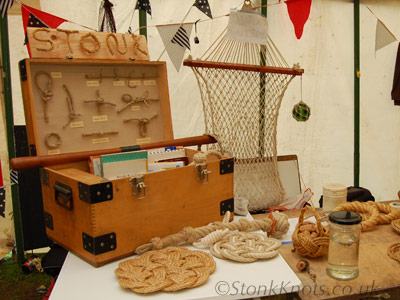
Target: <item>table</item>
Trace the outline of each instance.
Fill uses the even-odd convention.
[[[327,275],[325,271],[327,260],[327,254],[323,257],[315,259],[309,259],[311,264],[310,271],[317,276],[314,282],[307,272],[301,272],[297,271],[296,266],[297,262],[302,258],[297,252],[292,252],[293,247],[289,244],[282,247],[280,253],[292,269],[295,270],[297,276],[301,279],[303,286],[298,295],[303,300],[342,298],[347,298],[360,299],[358,294],[370,295],[374,295],[381,292],[400,287],[400,264],[387,256],[387,248],[396,241],[400,241],[400,236],[392,229],[391,225],[380,225],[374,227],[371,231],[362,232],[360,239],[359,260],[359,267],[360,273],[358,277],[352,280],[346,281],[335,280]],[[292,217],[299,213],[290,213]]]
[[[248,264],[244,264],[215,258],[217,266],[216,270],[205,284],[199,287],[172,293],[157,293],[149,295],[140,295],[124,289],[119,286],[117,278],[113,272],[117,268],[119,261],[113,262],[99,268],[95,268],[71,253],[68,253],[61,271],[51,294],[50,300],[89,300],[114,299],[128,300],[141,299],[156,300],[161,299],[165,300],[172,299],[197,299],[242,299],[274,295],[301,290],[301,281],[287,264],[280,254],[272,259]]]

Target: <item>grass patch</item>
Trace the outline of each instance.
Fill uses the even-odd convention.
[[[2,300],[41,300],[45,296],[35,290],[43,284],[47,288],[49,287],[52,277],[43,272],[35,271],[29,274],[25,274],[22,270],[21,267],[14,258],[12,258],[5,261],[0,264],[0,292]],[[43,255],[37,255],[42,259]]]

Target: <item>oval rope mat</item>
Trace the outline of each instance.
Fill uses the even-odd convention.
[[[227,234],[219,241],[214,244],[211,248],[211,253],[215,256],[222,259],[227,259],[239,262],[247,263],[256,261],[260,259],[268,259],[277,256],[279,252],[278,250],[281,245],[280,241],[273,238],[269,238],[266,234],[243,232],[233,232]]]
[[[145,294],[160,291],[176,291],[187,288],[191,288],[199,286],[205,283],[211,274],[215,271],[216,265],[212,256],[204,252],[191,250],[181,247],[170,247],[160,250],[154,250],[143,254],[139,257],[124,261],[119,264],[119,268],[114,271],[119,280],[120,287],[128,288],[137,293]]]

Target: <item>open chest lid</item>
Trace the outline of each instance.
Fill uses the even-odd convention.
[[[42,59],[35,58],[22,60],[19,65],[28,139],[31,155],[48,155],[86,151],[151,143],[173,139],[173,135],[166,66],[165,62],[157,62],[141,61]]]

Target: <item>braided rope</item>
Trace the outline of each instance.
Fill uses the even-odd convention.
[[[294,248],[302,255],[308,257],[314,258],[319,257],[324,255],[328,252],[329,242],[329,228],[322,225],[321,220],[318,214],[312,206],[307,206],[301,209],[298,223],[293,233],[292,238]],[[315,223],[306,221],[304,223],[304,214],[307,210],[311,210],[315,217],[317,222]]]
[[[400,219],[395,219],[397,220],[393,220],[391,223],[392,228],[398,233],[400,234]]]
[[[135,253],[140,254],[154,249],[157,250],[170,246],[179,244],[185,242],[192,243],[205,236],[217,230],[229,229],[229,231],[245,231],[247,232],[261,230],[268,233],[273,237],[278,238],[287,233],[289,227],[288,216],[278,212],[274,212],[264,219],[259,219],[250,221],[250,220],[243,218],[237,221],[228,223],[218,222],[211,223],[205,226],[194,228],[190,227],[186,227],[179,232],[162,238],[156,237],[151,239],[150,242],[136,248]]]
[[[146,294],[158,291],[177,291],[183,289],[196,287],[205,283],[216,268],[215,262],[211,255],[204,252],[191,250],[181,247],[171,247],[161,250],[154,250],[146,253],[137,258],[124,261],[119,264],[119,268],[114,271],[119,280],[120,287],[128,288],[137,293]]]
[[[351,211],[359,213],[367,213],[370,215],[369,218],[365,218],[361,223],[361,230],[364,231],[368,230],[372,228],[376,225],[377,225],[379,220],[380,220],[378,206],[374,205],[374,202],[370,201],[366,202],[353,201],[355,202],[351,202],[343,203],[338,206],[333,210],[336,211]]]
[[[388,256],[394,260],[395,260],[400,263],[400,242],[396,242],[389,247],[387,252]]]
[[[223,237],[220,241],[216,242],[211,248],[211,253],[218,258],[231,260],[244,263],[254,262],[261,259],[268,259],[277,256],[279,252],[278,250],[281,245],[280,241],[269,237],[265,234],[244,232],[231,232]]]

